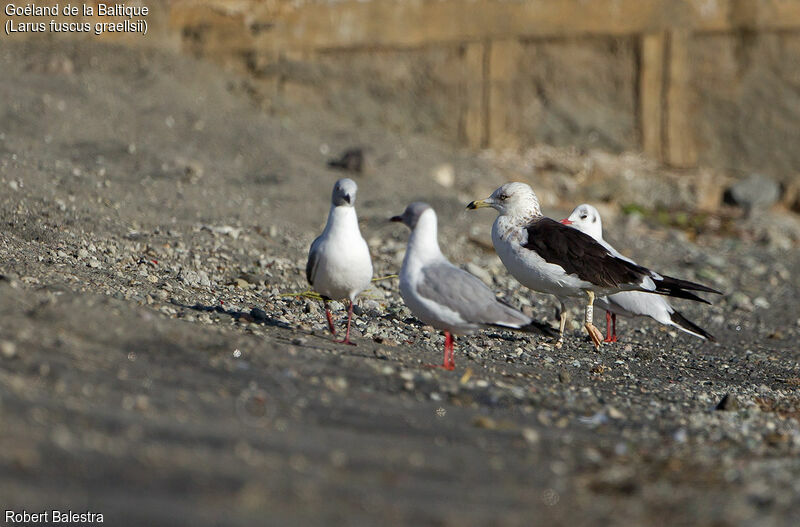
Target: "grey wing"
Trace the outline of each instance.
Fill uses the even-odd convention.
[[[439,304],[447,307],[457,312],[467,322],[478,324],[497,325],[517,328],[529,324],[532,320],[520,312],[497,300],[493,292],[479,279],[473,275],[448,263],[425,266],[422,271],[422,278],[417,286],[417,290],[420,295]]]
[[[321,235],[313,241],[310,248],[306,268],[306,276],[309,283],[313,286],[314,278],[316,272],[316,268],[319,262],[319,254],[321,242]]]

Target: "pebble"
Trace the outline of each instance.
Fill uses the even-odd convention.
[[[433,172],[433,179],[444,188],[452,188],[455,182],[455,170],[452,164],[448,163],[444,163],[436,167]]]
[[[617,409],[613,406],[608,406],[606,411],[609,417],[616,420],[620,420],[625,418],[624,414]]]
[[[3,340],[5,341],[0,342],[0,354],[5,358],[12,358],[16,355],[17,351],[16,344],[11,341]]]
[[[180,277],[183,281],[183,282],[192,287],[210,287],[211,283],[207,273],[204,271],[195,272],[197,271],[188,270],[181,273]]]
[[[751,312],[755,309],[753,303],[749,297],[743,293],[738,291],[733,293],[730,297],[730,301],[734,308],[749,312]]]
[[[762,309],[766,309],[770,308],[770,304],[768,300],[766,298],[762,297],[758,297],[753,300],[753,305],[757,308]]]
[[[739,408],[739,404],[734,394],[726,393],[716,406],[714,410],[723,411],[733,411]]]
[[[530,427],[522,428],[522,435],[525,440],[528,444],[537,444],[540,440],[540,435],[536,429]]]
[[[263,309],[257,308],[252,308],[250,311],[250,316],[256,321],[266,321],[268,318],[267,313]]]
[[[776,203],[779,198],[781,193],[780,186],[777,182],[763,175],[754,173],[731,186],[726,192],[726,199],[730,202],[746,209],[767,208]]]

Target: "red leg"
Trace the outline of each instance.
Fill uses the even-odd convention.
[[[613,342],[617,342],[616,328],[616,314],[612,314],[613,332],[612,340]]]
[[[450,371],[455,368],[455,364],[453,356],[453,338],[449,331],[445,331],[445,339],[444,348],[443,363],[440,365],[430,364],[424,366],[435,368],[442,368]]]
[[[327,300],[323,300],[328,324],[331,334],[335,336],[336,332],[334,324],[332,318]]]
[[[349,336],[351,326],[351,322],[353,311],[353,303],[351,299],[348,311],[347,327],[346,331],[346,335],[344,339],[339,341],[334,342],[340,343],[347,344],[355,346],[356,344],[350,341]]]
[[[606,316],[607,326],[606,337],[603,342],[610,343],[608,342],[613,342],[616,341],[612,339],[611,326],[612,322],[612,315],[610,312],[606,311]]]
[[[454,349],[455,337],[451,335],[450,346],[450,356],[448,368],[450,370],[454,370],[455,368],[454,353]]]

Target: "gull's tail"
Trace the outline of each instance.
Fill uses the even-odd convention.
[[[718,294],[722,294],[721,292],[712,288],[700,284],[685,280],[674,278],[668,276],[652,277],[656,287],[655,292],[659,294],[680,298],[688,299],[705,303],[710,304],[708,301],[690,292],[691,291],[697,291]]]
[[[700,338],[713,342],[717,340],[709,333],[687,319],[678,311],[673,311],[670,316],[670,319],[673,325],[679,329]]]

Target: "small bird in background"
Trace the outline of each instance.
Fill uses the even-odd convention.
[[[491,207],[499,212],[492,228],[492,239],[496,252],[507,269],[520,283],[531,289],[556,296],[561,304],[559,339],[555,346],[562,346],[566,317],[565,300],[572,297],[587,298],[584,326],[596,349],[603,343],[603,335],[593,324],[593,306],[596,295],[606,296],[623,291],[637,290],[707,302],[690,291],[720,292],[703,285],[662,275],[617,256],[589,235],[543,216],[537,197],[529,185],[517,182],[503,184],[488,198],[471,202],[467,209]]]
[[[682,314],[674,309],[665,297],[656,294],[637,291],[627,291],[597,298],[595,304],[606,311],[607,329],[605,342],[617,342],[616,327],[616,315],[627,317],[643,316],[649,317],[664,325],[673,326],[694,336],[711,341],[715,340],[711,334],[685,318]],[[575,208],[568,218],[560,222],[578,229],[594,238],[615,256],[633,262],[628,258],[622,255],[603,239],[602,230],[602,222],[598,209],[588,204],[582,204]]]
[[[350,332],[354,301],[359,294],[370,285],[373,273],[372,263],[367,243],[361,235],[354,205],[356,200],[357,186],[355,182],[347,177],[336,181],[332,191],[331,206],[326,225],[321,235],[314,240],[310,247],[306,270],[306,277],[313,288],[322,296],[329,328],[332,334],[336,334],[328,303],[329,300],[349,299],[349,303],[346,334],[344,339],[336,342],[355,345],[350,339]]]
[[[392,217],[390,221],[401,222],[411,229],[406,253],[400,274],[400,292],[405,304],[419,320],[445,332],[445,340],[443,364],[433,366],[451,370],[455,368],[453,334],[469,334],[479,329],[491,327],[500,327],[553,335],[555,331],[546,324],[534,321],[529,317],[497,299],[492,291],[477,277],[451,264],[441,252],[438,241],[436,212],[427,204],[420,201],[409,205],[401,215]]]
[[[327,164],[331,168],[352,172],[356,174],[361,174],[364,170],[364,151],[360,148],[352,148],[344,151],[338,159],[330,159]]]

